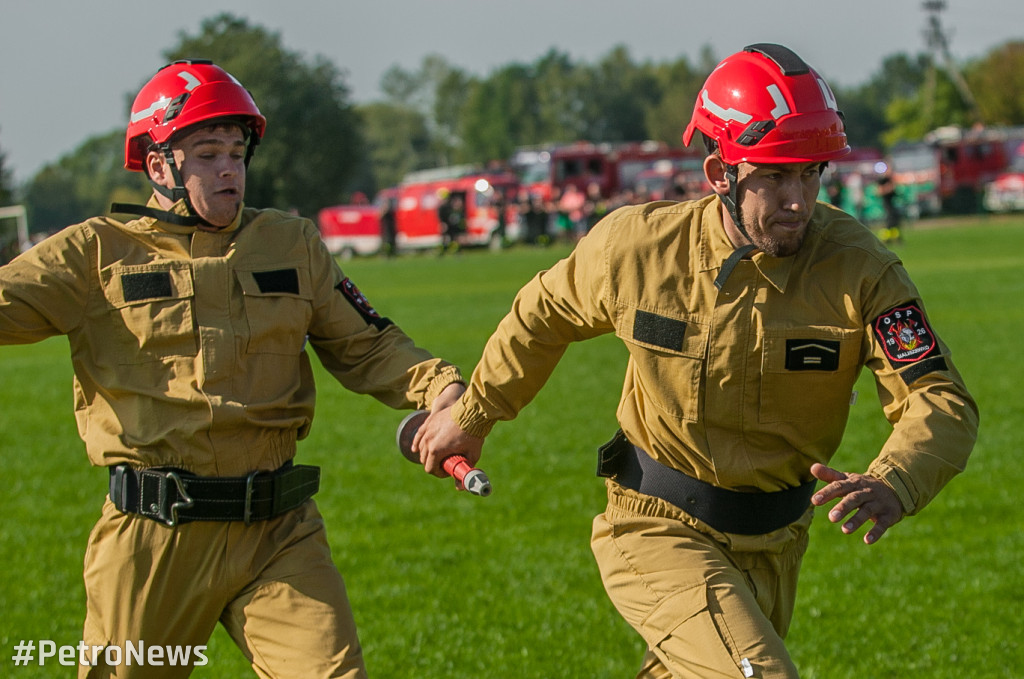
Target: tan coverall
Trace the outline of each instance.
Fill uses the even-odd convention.
[[[296,454],[296,441],[307,436],[314,414],[314,381],[306,346],[314,348],[325,368],[350,390],[372,395],[394,408],[426,408],[446,386],[461,379],[457,369],[420,349],[395,325],[378,315],[336,265],[312,222],[272,210],[242,209],[232,225],[215,234],[144,218],[124,223],[100,217],[63,230],[0,269],[0,344],[25,343],[64,333],[69,339],[74,369],[75,416],[91,462],[97,466],[176,467],[201,476],[236,477],[279,468]],[[83,639],[87,645],[205,646],[218,618],[263,677],[365,677],[362,655],[343,581],[332,561],[321,516],[312,500],[276,518],[252,523],[199,521],[170,527],[144,517],[118,512],[108,498],[90,538],[84,566],[88,606]],[[81,666],[79,676],[158,677],[187,675],[181,667],[129,664],[124,653],[117,668]]]
[[[527,283],[489,341],[466,394],[453,409],[454,420],[468,433],[483,437],[497,420],[512,419],[540,390],[569,343],[614,331],[630,353],[617,419],[628,440],[665,465],[719,487],[739,491],[776,491],[809,482],[812,462],[828,463],[841,441],[857,376],[865,365],[873,374],[892,433],[868,471],[892,487],[908,515],[918,512],[964,465],[977,435],[977,408],[950,360],[949,351],[930,327],[916,289],[896,256],[850,216],[822,203],[816,207],[803,248],[794,256],[775,259],[760,252],[740,262],[719,292],[712,281],[733,248],[723,229],[718,198],[622,208],[600,222],[571,255]],[[798,573],[812,512],[790,525],[763,535],[723,534],[663,500],[622,487],[609,479],[607,512],[595,519],[592,544],[608,594],[624,617],[646,640],[650,649],[641,676],[710,677],[792,677],[797,675],[783,643],[793,611]]]

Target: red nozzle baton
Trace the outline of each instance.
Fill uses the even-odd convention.
[[[455,479],[457,488],[485,498],[491,494],[492,488],[488,477],[482,470],[472,467],[462,455],[454,455],[444,459],[442,465],[445,471]],[[412,443],[419,428],[428,415],[428,411],[415,411],[404,418],[398,426],[396,440],[399,450],[407,460],[420,465],[419,457],[412,449]]]

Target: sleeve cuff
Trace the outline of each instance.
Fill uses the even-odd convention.
[[[454,383],[466,384],[459,369],[454,365],[444,365],[431,380],[428,386],[425,396],[425,407],[429,410],[436,398],[449,386]]]
[[[905,515],[912,515],[916,509],[916,494],[913,489],[913,485],[906,473],[895,467],[885,463],[875,462],[868,470],[868,474],[885,482],[896,494],[903,508]]]
[[[469,391],[452,406],[452,419],[465,433],[480,438],[486,437],[490,432],[496,421],[488,418],[484,411],[476,403],[467,403],[467,396]]]

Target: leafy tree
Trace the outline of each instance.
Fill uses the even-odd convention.
[[[12,175],[8,167],[6,167],[6,154],[0,148],[0,206],[6,206],[12,204],[14,200],[14,188]]]
[[[885,107],[874,103],[870,97],[864,95],[863,87],[849,90],[837,89],[835,93],[838,105],[843,114],[846,131],[850,145],[855,148],[871,148],[880,149],[885,145],[880,135],[886,128]]]
[[[385,101],[393,106],[404,108],[422,117],[430,136],[433,161],[427,166],[444,166],[452,163],[462,142],[459,135],[464,103],[474,80],[463,71],[453,67],[440,55],[430,54],[423,58],[418,71],[407,71],[396,65],[391,67],[381,78],[381,89],[385,96]]]
[[[124,155],[124,130],[116,130],[104,135],[90,138],[73,152],[61,158],[58,162],[45,166],[28,184],[24,197],[29,215],[29,223],[33,231],[51,232],[94,216],[107,213],[112,202],[144,202],[151,192],[148,183],[141,173],[128,172],[123,169]]]
[[[662,90],[652,68],[646,65],[634,65],[627,47],[620,45],[613,48],[590,72],[591,85],[587,109],[591,112],[588,128],[588,136],[592,141],[613,142],[643,140],[648,135],[645,123],[647,111],[660,103]]]
[[[636,64],[625,46],[616,46],[595,64],[577,62],[554,48],[531,63],[510,63],[483,77],[472,76],[435,54],[427,55],[413,71],[394,66],[381,79],[384,101],[354,107],[341,72],[321,57],[310,62],[283,48],[279,35],[225,13],[203,22],[197,35],[180,35],[179,44],[165,54],[168,60],[205,57],[218,63],[245,83],[268,120],[268,130],[248,174],[247,203],[256,206],[292,207],[311,217],[323,206],[343,202],[356,189],[368,194],[399,182],[409,171],[461,162],[481,163],[508,159],[516,148],[586,140],[596,142],[652,139],[678,145],[702,82],[718,61],[710,45],[703,47],[693,64],[683,57],[671,62]],[[883,148],[901,140],[917,140],[939,125],[970,125],[971,114],[948,75],[925,55],[892,54],[882,60],[878,71],[863,85],[835,89],[852,145]],[[123,130],[87,141],[72,154],[47,167],[24,188],[33,225],[53,229],[105,211],[112,199],[138,202],[149,194],[143,176],[121,170]],[[1024,41],[1012,41],[962,69],[987,124],[1024,125]],[[0,202],[10,201],[13,189],[0,152]]]
[[[852,147],[883,148],[886,144],[883,134],[888,127],[887,112],[891,105],[897,108],[906,107],[906,111],[900,115],[921,118],[926,114],[920,96],[930,65],[929,59],[924,55],[913,57],[903,54],[894,54],[884,58],[878,71],[864,84],[851,88],[836,88],[836,98],[845,117],[847,133]],[[919,121],[915,125],[927,128],[927,122]]]
[[[700,68],[693,68],[685,57],[674,62],[657,66],[654,71],[655,76],[663,93],[659,102],[650,106],[646,111],[645,120],[647,138],[677,146],[681,145],[681,137],[690,120],[696,98],[704,81],[709,73]]]
[[[440,165],[450,164],[457,155],[456,150],[464,143],[460,136],[460,125],[467,99],[474,80],[461,69],[450,68],[442,74],[439,74],[435,86],[435,94],[433,104],[432,117],[435,123],[432,136],[434,153]]]
[[[412,108],[385,102],[377,102],[358,108],[364,122],[364,133],[368,150],[369,169],[372,179],[372,188],[377,190],[398,184],[408,172],[433,167],[432,142],[424,116]]]
[[[966,70],[965,77],[978,104],[983,119],[987,124],[1010,125],[1024,125],[1024,41],[1011,41],[993,50],[988,55],[969,66]]]
[[[19,246],[19,240],[15,223],[9,220],[0,220],[0,264],[6,263],[18,254]],[[13,180],[10,172],[6,165],[6,155],[0,148],[0,207],[5,207],[14,203],[14,193]]]
[[[413,109],[423,108],[421,104],[423,100],[424,83],[416,73],[404,70],[399,65],[393,65],[381,76],[380,87],[385,96],[385,101],[395,106],[400,106]]]
[[[585,139],[587,133],[586,102],[592,96],[587,90],[589,83],[584,69],[573,62],[567,54],[552,49],[536,61],[532,68],[532,74],[537,94],[538,136],[527,144],[539,144],[561,142],[571,142]]]
[[[973,121],[973,117],[953,83],[944,72],[936,71],[930,75],[933,84],[925,84],[915,95],[893,98],[885,109],[886,127],[880,136],[887,147],[903,141],[913,141],[922,139],[927,133],[938,127],[949,125],[962,127],[969,126]]]
[[[520,64],[514,64],[500,69],[485,80],[473,83],[465,103],[465,113],[462,119],[461,136],[463,147],[460,159],[471,162],[484,163],[490,160],[510,158],[516,147],[528,144],[539,136],[538,99],[529,68]]]
[[[228,14],[222,14],[202,23],[199,35],[180,35],[180,44],[164,54],[168,59],[201,58],[210,59],[231,73],[250,89],[257,104],[268,120],[267,132],[254,157],[247,176],[246,202],[257,207],[293,208],[307,216],[313,216],[324,206],[340,202],[346,194],[359,187],[354,185],[365,150],[358,116],[349,100],[349,91],[339,70],[321,56],[309,63],[283,47],[279,35]]]
[[[68,170],[58,163],[44,166],[33,178],[26,188],[24,197],[29,218],[29,225],[33,231],[43,233],[53,233],[66,226],[80,222],[92,216],[79,198],[75,193],[75,179]]]

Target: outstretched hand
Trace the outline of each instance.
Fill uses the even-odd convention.
[[[902,504],[892,489],[880,479],[862,474],[842,472],[816,462],[810,469],[812,476],[828,484],[813,495],[812,502],[815,506],[822,506],[838,498],[842,498],[828,513],[829,520],[834,523],[846,520],[842,527],[843,533],[852,534],[869,520],[874,524],[864,538],[865,544],[873,544],[893,525],[903,518]]]

